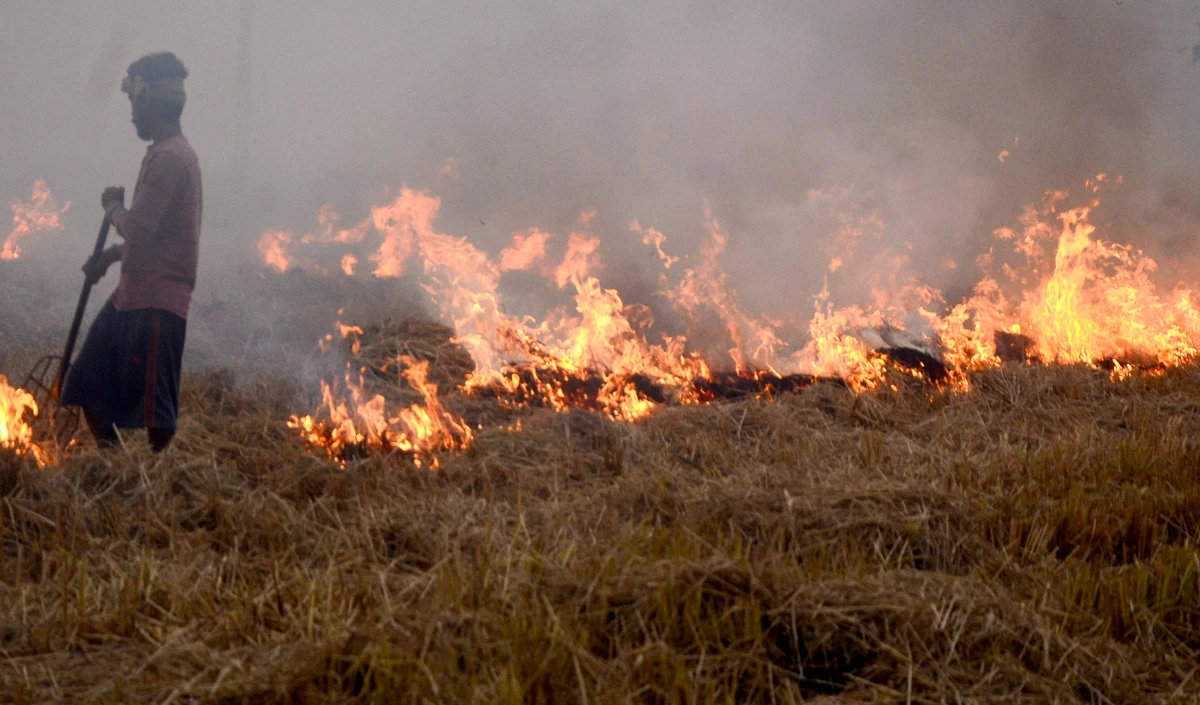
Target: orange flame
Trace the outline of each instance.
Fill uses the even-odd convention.
[[[317,214],[318,228],[317,232],[308,234],[302,238],[302,242],[307,243],[318,241],[324,243],[332,243],[355,244],[361,242],[372,225],[370,218],[364,219],[357,224],[349,228],[339,228],[341,218],[333,204],[327,202],[319,210]]]
[[[33,429],[25,420],[26,415],[37,416],[38,407],[33,397],[25,389],[10,387],[5,375],[0,375],[0,447],[16,452],[18,455],[31,454],[39,464],[44,464],[45,456],[33,440]]]
[[[1192,302],[1192,291],[1180,286],[1168,294],[1160,293],[1152,277],[1158,266],[1151,258],[1127,245],[1094,239],[1095,229],[1088,217],[1100,201],[1059,212],[1056,206],[1068,197],[1065,192],[1049,192],[1041,208],[1028,208],[1021,220],[1023,228],[1020,234],[1007,229],[997,230],[998,244],[1010,243],[1013,253],[1025,261],[1014,266],[1003,263],[999,280],[989,274],[997,255],[994,251],[980,259],[985,275],[970,298],[953,308],[941,323],[940,334],[949,360],[967,369],[998,363],[992,331],[1016,332],[1032,340],[1031,356],[1047,363],[1095,363],[1109,359],[1129,363],[1179,365],[1196,357],[1200,338],[1200,313]],[[1106,178],[1101,175],[1087,184],[1093,192]]]
[[[426,289],[440,309],[442,318],[453,325],[457,333],[456,341],[470,352],[477,367],[465,387],[469,391],[494,385],[524,395],[563,410],[572,404],[561,386],[565,379],[595,376],[603,380],[596,404],[615,418],[637,418],[654,406],[631,385],[631,375],[638,374],[657,382],[675,384],[696,374],[697,362],[684,356],[682,339],[668,339],[665,346],[649,346],[629,322],[623,302],[614,290],[604,289],[590,272],[599,240],[582,232],[571,233],[565,258],[551,273],[559,288],[573,287],[577,317],[555,312],[539,325],[531,320],[513,320],[501,311],[497,291],[501,269],[490,261],[486,254],[464,239],[439,233],[432,225],[441,203],[429,194],[404,188],[394,203],[376,210],[378,222],[383,224],[385,240],[375,258],[380,265],[375,274],[392,277],[406,266],[396,253],[418,254],[423,262]],[[542,372],[524,381],[515,366],[525,365]],[[588,210],[578,219],[585,226],[595,214]],[[550,239],[530,232],[527,238]]]
[[[526,232],[513,234],[512,245],[501,252],[499,266],[501,271],[518,271],[528,269],[545,258],[547,241],[552,238],[551,234],[532,227]]]
[[[632,230],[642,235],[642,242],[646,245],[653,245],[655,249],[656,253],[663,265],[664,269],[669,269],[675,263],[679,261],[678,257],[668,255],[663,249],[666,238],[664,234],[654,228],[643,228],[636,219],[631,225]]]
[[[468,447],[474,434],[468,425],[445,410],[437,396],[437,386],[427,380],[428,361],[417,362],[408,356],[400,356],[396,361],[406,366],[403,375],[411,387],[422,395],[424,403],[411,405],[392,415],[388,415],[386,398],[379,394],[368,396],[361,372],[356,383],[349,371],[345,376],[345,387],[351,397],[339,396],[334,386],[322,381],[322,400],[316,415],[292,416],[288,423],[289,427],[298,431],[306,443],[327,453],[330,458],[343,461],[363,450],[401,453],[409,456],[418,467],[428,464],[432,468],[438,467],[439,461],[432,453]]]
[[[286,249],[292,241],[292,234],[283,231],[267,230],[258,242],[258,249],[263,256],[265,265],[281,273],[286,272],[290,265],[290,261]]]
[[[870,290],[867,304],[836,306],[827,284],[816,298],[814,312],[795,326],[808,334],[791,352],[781,323],[750,314],[740,303],[721,262],[730,235],[707,213],[707,236],[685,270],[663,293],[696,327],[717,329],[738,374],[755,380],[772,373],[841,377],[857,392],[881,388],[896,369],[961,390],[968,389],[966,371],[997,364],[996,334],[1028,336],[1030,356],[1048,362],[1103,364],[1120,380],[1148,364],[1177,364],[1196,357],[1200,319],[1187,288],[1160,295],[1153,285],[1154,261],[1129,247],[1097,240],[1088,218],[1099,202],[1060,212],[1066,192],[1050,192],[1041,207],[1026,209],[1018,229],[997,229],[995,246],[977,261],[985,273],[969,299],[947,308],[940,293],[909,273],[911,254],[884,247],[885,224],[870,195],[847,191],[809,194],[820,201],[855,197],[865,215],[839,217],[827,277],[850,278]],[[696,383],[711,379],[708,363],[691,351],[684,336],[664,336],[660,344],[646,340],[652,323],[644,307],[628,306],[617,291],[600,284],[600,239],[590,232],[596,213],[585,210],[568,239],[562,261],[541,272],[573,297],[573,312],[561,307],[542,318],[507,316],[498,296],[503,275],[543,262],[551,234],[534,228],[517,234],[495,261],[473,243],[435,229],[441,201],[430,193],[404,186],[390,203],[373,208],[370,221],[383,240],[372,259],[378,277],[397,277],[416,264],[422,285],[476,363],[463,391],[490,389],[510,404],[541,403],[563,411],[576,405],[596,409],[615,419],[638,419],[663,401],[693,403],[709,399]],[[346,380],[353,402],[342,411],[331,395],[325,404],[336,429],[352,421],[343,439],[379,436],[384,412]],[[631,226],[656,253],[665,270],[680,260],[664,251],[665,235],[635,222]],[[1087,183],[1091,193],[1121,181],[1100,175]],[[860,253],[869,254],[870,277],[854,276],[863,263]],[[955,268],[954,260],[943,256],[935,264]]]
[[[502,331],[514,324],[501,312],[496,292],[500,273],[484,253],[466,240],[437,232],[433,224],[440,207],[440,200],[426,192],[403,188],[392,204],[373,209],[375,222],[385,240],[372,258],[377,264],[375,275],[381,277],[399,276],[404,270],[408,258],[418,249],[427,281],[423,286],[440,308],[442,318],[452,324],[458,335],[456,340],[470,352],[476,364],[476,374],[494,378],[503,366],[498,346],[503,337]]]
[[[62,231],[60,216],[68,210],[71,204],[67,201],[60,210],[45,182],[39,179],[34,182],[32,189],[32,198],[27,202],[15,202],[11,204],[13,226],[0,249],[0,260],[16,260],[21,254],[21,241],[50,232]]]
[[[829,292],[826,288],[817,298],[815,312],[809,324],[810,342],[789,359],[789,369],[817,376],[843,378],[855,392],[876,389],[881,383],[887,371],[887,361],[883,356],[873,351],[862,339],[859,329],[881,327],[885,322],[880,312],[867,313],[857,305],[838,309],[829,304]]]
[[[694,317],[702,308],[713,311],[719,316],[733,345],[728,351],[737,371],[742,372],[751,367],[774,372],[776,365],[775,354],[785,343],[778,337],[771,323],[754,318],[744,311],[737,302],[736,293],[728,283],[726,274],[719,261],[728,241],[728,236],[710,212],[708,216],[708,237],[702,242],[697,266],[687,269],[677,288],[665,293],[672,303]]]
[[[440,200],[424,191],[416,192],[404,185],[399,195],[390,205],[372,208],[372,222],[384,240],[378,252],[370,258],[377,264],[373,274],[379,277],[397,277],[403,273],[405,263],[413,251],[414,237],[417,232],[432,232],[432,220],[440,205]]]

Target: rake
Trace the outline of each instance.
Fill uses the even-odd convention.
[[[65,448],[73,439],[79,426],[79,413],[77,408],[64,406],[60,402],[62,387],[68,371],[94,281],[85,275],[85,279],[62,355],[48,355],[39,359],[25,379],[23,386],[34,398],[39,411],[33,422],[34,438],[43,443],[52,442],[58,451]],[[99,257],[103,252],[111,224],[106,214],[100,228],[93,252],[93,258]]]

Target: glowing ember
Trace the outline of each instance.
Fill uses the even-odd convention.
[[[33,397],[23,389],[11,387],[4,375],[0,375],[0,447],[13,451],[20,455],[31,454],[41,465],[44,461],[44,455],[33,441],[33,430],[26,420],[26,415],[37,416],[38,407]]]
[[[12,220],[13,226],[0,249],[0,260],[13,260],[21,256],[21,242],[46,233],[61,231],[63,227],[59,217],[71,207],[69,201],[60,209],[44,181],[39,179],[34,182],[30,202],[16,202],[11,205],[13,216]]]

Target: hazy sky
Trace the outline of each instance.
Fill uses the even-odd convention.
[[[1200,6],[1182,2],[1071,0],[1014,3],[912,2],[459,2],[77,1],[8,0],[0,5],[0,202],[27,198],[33,179],[44,178],[58,199],[74,202],[57,245],[92,237],[103,185],[133,184],[142,152],[117,85],[128,63],[147,51],[172,49],[191,69],[183,128],[202,159],[206,193],[204,268],[211,270],[257,256],[251,245],[267,226],[304,231],[327,200],[352,220],[403,183],[432,189],[443,198],[442,231],[473,238],[495,253],[512,232],[534,226],[564,234],[581,211],[594,208],[610,283],[648,292],[653,278],[626,264],[653,262],[628,226],[633,219],[658,227],[678,250],[690,249],[702,233],[706,203],[731,233],[727,265],[752,310],[806,309],[820,285],[837,224],[875,212],[887,227],[877,249],[914,245],[911,255],[931,282],[952,287],[971,277],[970,260],[995,227],[1013,223],[1021,207],[1049,188],[1075,189],[1099,170],[1125,176],[1126,184],[1105,208],[1112,236],[1190,259],[1200,210],[1199,66],[1193,60]],[[458,164],[449,180],[437,175],[451,156]],[[937,264],[947,255],[965,263],[955,271]],[[836,198],[813,198],[813,188]]]

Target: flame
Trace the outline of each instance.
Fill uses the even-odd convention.
[[[11,204],[13,226],[0,248],[0,260],[16,260],[21,254],[21,242],[38,235],[63,230],[60,216],[68,210],[71,204],[67,201],[60,209],[44,181],[38,179],[33,183],[31,199],[27,202],[15,202]]]
[[[474,438],[471,427],[446,411],[437,396],[437,386],[427,380],[428,362],[401,355],[395,361],[406,366],[402,374],[411,387],[422,395],[423,402],[399,409],[395,414],[388,414],[386,398],[379,394],[371,395],[366,392],[362,371],[356,380],[348,370],[344,379],[348,399],[334,385],[321,381],[322,399],[316,415],[292,416],[288,423],[289,427],[299,432],[302,439],[313,448],[322,450],[332,459],[343,461],[366,450],[388,453],[396,452],[409,456],[417,467],[427,464],[434,469],[440,464],[433,453],[467,447]]]
[[[954,307],[941,323],[940,335],[949,360],[966,369],[998,364],[992,331],[1019,334],[1031,342],[1029,356],[1047,363],[1073,363],[1096,364],[1106,360],[1150,366],[1154,364],[1179,365],[1196,358],[1200,333],[1200,313],[1192,302],[1192,290],[1181,286],[1168,293],[1161,293],[1152,278],[1158,267],[1154,260],[1130,246],[1097,239],[1090,217],[1100,200],[1094,198],[1086,205],[1059,211],[1059,205],[1069,197],[1064,191],[1050,191],[1039,208],[1029,207],[1022,216],[1020,232],[1002,228],[996,232],[998,243],[1010,245],[1011,253],[991,251],[979,260],[985,274],[969,299]],[[1017,263],[1003,262],[998,277],[991,274],[998,257],[1014,255]],[[1100,175],[1086,185],[1093,193],[1108,177]]]
[[[267,230],[261,237],[258,244],[258,249],[263,256],[265,265],[281,273],[286,272],[290,265],[290,261],[286,249],[292,241],[292,234],[283,231]]]
[[[457,341],[468,349],[475,361],[477,374],[494,379],[503,365],[499,346],[505,330],[514,324],[501,311],[497,294],[499,271],[484,253],[466,240],[437,232],[433,224],[440,207],[440,200],[426,192],[403,187],[393,203],[373,210],[375,222],[385,238],[378,253],[371,258],[378,263],[374,274],[379,277],[394,277],[403,272],[408,258],[419,249],[426,281],[424,287],[440,310],[442,319],[450,322],[458,334]]]
[[[859,329],[880,327],[885,321],[879,312],[868,313],[856,305],[837,309],[829,303],[829,293],[826,287],[816,299],[816,309],[808,327],[810,342],[790,358],[788,368],[817,376],[842,378],[857,392],[879,388],[886,374],[888,364],[885,358],[871,349],[858,333]]]
[[[694,317],[702,310],[716,312],[734,346],[727,351],[738,372],[746,371],[750,366],[774,372],[776,367],[775,354],[784,345],[770,322],[754,318],[743,310],[737,302],[735,291],[728,285],[727,276],[719,261],[729,237],[710,212],[707,219],[708,237],[701,243],[698,264],[686,271],[680,283],[672,290],[664,292],[674,305]]]
[[[615,419],[632,420],[645,415],[665,399],[678,403],[695,403],[705,398],[695,383],[711,378],[708,364],[688,349],[685,336],[662,336],[663,343],[649,343],[644,334],[652,322],[636,307],[627,307],[617,290],[603,287],[595,273],[599,260],[600,240],[587,230],[597,213],[585,210],[578,219],[580,230],[570,233],[562,262],[544,272],[558,288],[573,292],[574,311],[553,310],[542,320],[509,318],[500,304],[498,285],[503,272],[526,268],[543,256],[550,234],[535,228],[518,234],[496,264],[468,240],[438,232],[435,226],[441,201],[429,193],[404,186],[391,203],[373,208],[372,219],[383,240],[373,257],[376,277],[395,277],[408,270],[415,259],[420,265],[424,288],[475,362],[475,370],[462,388],[466,393],[499,393],[513,404],[540,403],[562,411],[577,405],[595,409]],[[786,346],[775,330],[776,323],[749,315],[740,305],[719,260],[729,239],[727,233],[710,213],[707,223],[707,236],[696,261],[665,294],[676,307],[702,322],[700,314],[716,315],[731,346],[727,352],[739,373],[747,375],[776,374],[776,354]],[[815,341],[789,361],[789,370],[846,376],[856,391],[877,387],[887,363],[856,336],[856,327],[875,320],[854,308],[837,311],[827,305],[809,326]],[[665,268],[678,260],[663,251],[664,234],[633,224],[646,243],[654,246]]]
[[[809,323],[810,342],[788,360],[783,369],[842,377],[857,391],[879,388],[890,366],[868,341],[870,330],[904,331],[917,349],[930,349],[950,367],[948,382],[953,389],[968,390],[967,371],[998,365],[997,336],[1007,336],[1016,354],[1045,363],[1086,364],[1110,370],[1113,380],[1125,379],[1135,370],[1153,370],[1185,363],[1197,357],[1200,338],[1200,312],[1194,307],[1192,290],[1182,285],[1163,293],[1155,285],[1156,262],[1130,246],[1098,239],[1090,217],[1099,204],[1095,193],[1122,180],[1101,174],[1085,183],[1091,198],[1085,205],[1064,209],[1071,195],[1061,190],[1048,191],[1040,205],[1027,207],[1019,220],[1021,227],[996,229],[994,246],[976,261],[984,274],[967,299],[939,313],[941,293],[902,275],[908,260],[903,256],[879,269],[891,273],[891,279],[872,289],[874,301],[870,306],[833,307],[827,287],[818,298],[817,309]],[[917,336],[909,327],[915,321],[929,333]]]
[[[7,378],[0,374],[0,447],[13,451],[20,455],[30,454],[40,464],[45,464],[45,455],[33,440],[33,429],[26,421],[26,415],[32,417],[37,415],[38,407],[32,395],[23,389],[9,386]]]
[[[678,257],[668,255],[663,249],[666,238],[664,234],[653,228],[647,228],[643,229],[639,222],[635,220],[631,225],[632,230],[642,235],[642,242],[646,245],[653,245],[657,255],[662,263],[664,268],[669,270],[672,265],[680,260]]]
[[[404,273],[404,265],[413,252],[416,233],[433,233],[432,221],[440,206],[440,200],[424,191],[414,191],[404,185],[397,198],[390,204],[372,209],[372,219],[374,226],[384,238],[378,252],[370,258],[377,264],[374,273],[377,277],[396,277]]]
[[[361,243],[373,226],[372,218],[368,217],[348,228],[341,228],[341,217],[332,203],[326,203],[316,213],[317,229],[297,237],[286,231],[275,229],[266,230],[259,239],[258,246],[266,267],[281,273],[298,266],[292,249],[292,245],[309,246],[315,243],[323,245],[336,244],[352,245]],[[357,255],[346,253],[340,260],[340,269],[348,276],[352,276],[358,261]],[[316,274],[327,275],[331,268],[320,263],[308,262],[307,269]]]
[[[1151,358],[1173,366],[1196,356],[1197,313],[1190,303],[1190,292],[1180,288],[1169,300],[1159,296],[1149,275],[1158,267],[1154,261],[1129,247],[1091,239],[1095,229],[1088,221],[1089,208],[1083,207],[1061,214],[1062,229],[1055,255],[1054,272],[1021,302],[1020,313],[1038,344],[1038,354],[1045,360],[1057,362],[1090,362],[1105,358],[1131,360]]]
[[[499,268],[503,272],[525,270],[544,259],[546,255],[546,242],[554,236],[548,233],[532,227],[526,232],[513,234],[512,245],[501,252]]]
[[[440,206],[439,200],[425,192],[403,188],[394,203],[376,209],[385,239],[374,259],[379,263],[376,276],[394,276],[406,268],[406,260],[396,258],[401,251],[420,257],[426,281],[424,287],[458,335],[455,340],[469,351],[477,367],[464,387],[467,392],[494,387],[523,400],[537,401],[561,410],[585,402],[615,418],[634,419],[648,412],[655,404],[639,390],[635,374],[655,384],[678,385],[695,376],[703,366],[683,353],[683,338],[665,339],[664,345],[650,345],[636,331],[617,292],[603,287],[592,273],[600,241],[583,230],[570,234],[564,260],[549,272],[558,288],[574,290],[575,315],[554,311],[542,321],[511,318],[502,312],[497,291],[502,269],[467,240],[437,232],[433,225]],[[601,383],[594,397],[572,393],[567,388],[584,378],[597,378]],[[551,235],[529,230],[520,245],[528,248],[530,238],[544,243]],[[586,226],[596,214],[588,210],[579,217],[580,226]]]
[[[372,225],[370,218],[366,218],[350,228],[339,228],[341,217],[332,203],[326,203],[317,212],[318,230],[314,233],[307,234],[302,238],[302,242],[309,243],[316,241],[324,243],[331,243],[356,244],[362,241]]]
[[[591,271],[595,263],[599,240],[585,232],[572,232],[569,237],[567,253],[553,275],[559,288],[573,288],[577,316],[562,318],[536,333],[548,345],[539,362],[546,367],[558,368],[575,375],[594,375],[602,378],[603,384],[597,396],[597,404],[613,418],[631,420],[641,416],[656,406],[632,384],[633,375],[642,375],[654,383],[677,387],[688,382],[703,370],[696,361],[685,357],[682,338],[664,338],[664,345],[651,345],[637,332],[627,316],[627,310],[617,291],[603,288]],[[586,213],[579,221],[586,224],[592,218]]]
[[[654,323],[646,307],[627,304],[618,291],[601,284],[601,239],[593,233],[596,211],[582,212],[557,264],[543,266],[552,234],[534,227],[517,233],[495,260],[470,241],[437,230],[441,201],[429,192],[403,186],[391,201],[373,208],[369,220],[381,241],[371,259],[376,277],[415,276],[476,366],[459,392],[494,395],[508,408],[537,403],[560,411],[581,406],[624,421],[640,418],[662,403],[701,403],[713,399],[710,366],[688,339],[717,336],[737,377],[744,380],[770,380],[792,375],[841,378],[857,393],[897,387],[897,370],[961,391],[970,388],[968,372],[1000,364],[1001,354],[1050,363],[1085,363],[1108,371],[1114,380],[1194,359],[1200,337],[1200,318],[1187,287],[1160,293],[1154,284],[1155,262],[1134,248],[1098,239],[1089,218],[1099,204],[1096,194],[1122,180],[1100,174],[1086,183],[1086,204],[1067,209],[1071,196],[1065,191],[1049,191],[1041,204],[1024,209],[1017,227],[996,229],[992,247],[975,261],[983,274],[968,298],[948,307],[939,292],[911,273],[912,244],[890,250],[881,236],[887,228],[871,194],[848,189],[809,193],[821,203],[853,198],[862,212],[838,216],[826,278],[852,282],[866,300],[839,306],[827,280],[810,313],[787,324],[751,314],[742,306],[721,262],[731,236],[709,212],[703,241],[684,269],[670,267],[681,260],[665,251],[666,235],[635,222],[631,226],[662,263],[663,295],[688,324],[687,334],[648,339]],[[348,375],[340,393],[326,384],[323,422],[296,420],[308,435],[325,428],[324,445],[335,456],[357,446],[409,449],[404,443],[423,438],[416,409],[389,417],[382,397],[368,396]],[[510,317],[501,301],[501,281],[509,272],[536,268],[572,301],[541,316]],[[463,438],[461,424],[446,416],[434,396],[426,395],[423,412],[445,424],[441,437]],[[943,254],[930,265],[955,269],[956,261]],[[319,215],[325,232],[337,232],[331,214]]]

